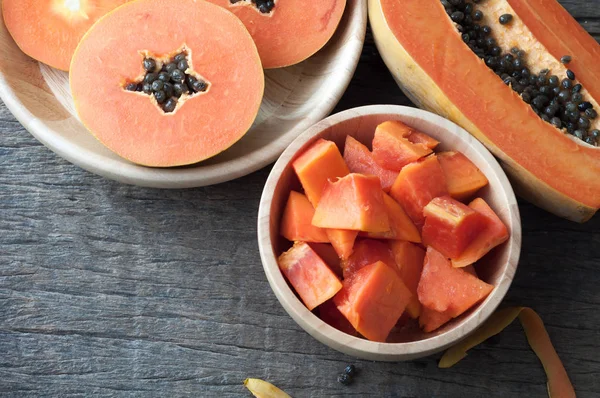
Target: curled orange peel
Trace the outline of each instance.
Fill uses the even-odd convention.
[[[518,316],[525,332],[529,345],[541,362],[547,375],[547,386],[549,398],[575,398],[576,396],[573,386],[563,365],[553,346],[542,320],[537,313],[530,308],[524,307],[510,307],[496,311],[478,330],[461,342],[447,350],[442,357],[438,366],[442,368],[450,368],[466,356],[468,350],[478,345],[494,335],[498,334],[514,321]]]

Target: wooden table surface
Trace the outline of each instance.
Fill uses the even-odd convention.
[[[0,395],[14,397],[60,396],[219,397],[248,397],[241,383],[247,376],[268,379],[296,397],[374,396],[397,397],[546,397],[545,373],[529,347],[518,323],[469,353],[468,357],[452,369],[437,369],[438,356],[405,363],[377,363],[357,360],[331,350],[305,333],[284,311],[272,293],[263,272],[256,243],[256,215],[262,188],[270,167],[236,181],[205,188],[170,191],[127,186],[95,176],[57,157],[28,134],[0,101]],[[504,304],[532,306],[541,315],[580,397],[600,397],[600,215],[583,225],[567,222],[523,202],[520,207],[523,224],[523,249],[518,273]],[[376,103],[410,104],[394,83],[377,52],[369,35],[357,73],[336,111]],[[596,38],[600,38],[600,1],[564,0],[563,4]],[[351,387],[343,387],[335,379],[348,363],[354,363],[361,372]]]

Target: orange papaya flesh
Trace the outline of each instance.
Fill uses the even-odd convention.
[[[81,39],[90,27],[101,17],[130,0],[98,0],[76,1],[36,0],[2,0],[2,12],[7,29],[21,50],[31,57],[50,66],[64,71],[68,71],[75,50]]]
[[[440,360],[439,368],[450,368],[467,356],[467,351],[501,332],[518,317],[525,332],[529,344],[543,365],[547,378],[548,394],[550,398],[576,398],[576,393],[562,362],[553,346],[543,322],[537,313],[529,307],[511,307],[498,310],[476,331],[468,337],[446,351]]]
[[[406,165],[419,159],[431,153],[433,151],[424,144],[411,142],[407,137],[412,133],[412,129],[408,126],[398,121],[388,121],[382,123],[376,127],[376,129],[372,144],[373,148],[373,156],[377,163],[383,167],[390,170],[399,171]]]
[[[423,267],[425,255],[425,250],[418,246],[408,241],[391,241],[389,244],[396,263],[400,272],[400,276],[403,281],[409,290],[413,295],[406,309],[411,318],[415,319],[419,317],[421,312],[421,305],[418,299],[417,290]]]
[[[494,287],[461,269],[452,267],[451,262],[443,255],[432,247],[428,247],[421,276],[417,290],[419,299],[422,305],[439,312],[445,312],[452,317],[457,317],[467,310],[487,297]]]
[[[290,241],[319,242],[329,242],[327,235],[325,230],[312,225],[312,219],[314,215],[314,209],[312,205],[304,195],[295,191],[291,191],[283,213],[280,229],[281,235]]]
[[[296,242],[290,249],[279,256],[278,260],[279,268],[285,276],[308,309],[311,310],[333,297],[342,288],[342,284],[335,274],[328,266],[306,242]]]
[[[477,198],[470,203],[469,207],[476,211],[485,217],[485,225],[481,231],[459,256],[451,260],[454,267],[462,267],[473,264],[485,255],[495,247],[505,242],[509,236],[508,230],[504,224],[486,202],[482,198]]]
[[[600,181],[592,177],[600,172],[599,149],[574,139],[538,117],[526,103],[497,77],[464,43],[440,2],[436,0],[417,1],[374,0],[369,3],[371,20],[376,41],[386,62],[393,72],[398,71],[396,78],[417,104],[441,114],[461,125],[482,142],[499,158],[521,194],[538,205],[559,215],[580,222],[590,219],[600,205]],[[566,25],[575,36],[585,36],[578,24],[570,19],[564,19],[558,24]],[[534,6],[545,19],[551,12],[540,10],[552,1],[535,1]],[[600,82],[586,82],[592,92]],[[596,52],[597,43],[590,39],[589,48]],[[534,27],[533,17],[522,20]],[[484,112],[479,105],[483,100],[486,104]],[[591,62],[587,61],[581,68],[589,68]],[[583,165],[574,170],[573,164]],[[555,40],[547,36],[544,41]],[[425,48],[440,50],[424,51]],[[568,54],[577,59],[577,54]]]
[[[343,332],[353,336],[357,336],[358,334],[350,322],[346,318],[338,309],[332,299],[322,304],[318,307],[318,314],[320,319],[329,325]]]
[[[315,214],[312,221],[313,225],[323,228],[342,229],[371,232],[384,232],[390,229],[389,220],[378,177],[352,173],[334,182],[328,182],[321,198],[315,210]]]
[[[404,240],[417,243],[421,242],[421,236],[417,228],[400,204],[391,197],[384,193],[383,198],[387,211],[390,227],[390,231],[380,232],[373,232],[361,233],[370,238],[375,239]]]
[[[293,161],[292,165],[301,183],[307,197],[313,206],[316,207],[320,201],[323,190],[328,181],[343,177],[350,173],[337,146],[331,141],[319,139],[300,155],[297,159]]]
[[[471,197],[480,189],[488,185],[488,181],[484,174],[462,153],[453,151],[443,152],[437,154],[438,160],[446,178],[448,191],[451,197],[461,201],[467,200]]]
[[[342,17],[347,0],[324,0],[316,2],[276,1],[273,8],[261,11],[254,2],[243,0],[235,2],[228,0],[207,0],[234,13],[245,25],[256,43],[264,68],[268,69],[288,66],[299,63],[313,55],[325,45],[333,35]]]
[[[367,239],[356,241],[352,255],[346,260],[342,261],[343,276],[345,280],[357,271],[370,264],[380,261],[391,267],[392,269],[396,269],[397,267],[394,257],[388,245],[380,241],[369,239]]]
[[[397,172],[383,168],[375,160],[372,154],[367,147],[352,137],[347,135],[344,150],[344,159],[351,173],[358,173],[377,176],[380,180],[382,188],[385,192],[388,192],[393,184],[399,172]]]
[[[349,278],[343,281],[343,288],[333,299],[338,309],[348,320],[357,331],[366,338],[373,341],[384,342],[404,311],[412,295],[395,271],[387,265],[380,261],[369,265],[357,271]]]
[[[437,159],[436,155],[431,155],[421,161],[409,164],[402,169],[390,191],[390,195],[398,202],[410,217],[418,228],[422,228],[425,220],[423,213],[423,209],[434,197],[448,195],[445,177]]]
[[[446,256],[453,258],[458,257],[473,240],[477,237],[480,232],[487,224],[487,219],[483,215],[460,202],[448,196],[441,196],[433,199],[424,209],[424,214],[426,218],[422,233],[423,244],[427,246],[431,246]]]
[[[191,0],[140,0],[127,3],[104,16],[87,32],[79,44],[72,59],[70,71],[70,84],[76,110],[81,121],[94,136],[115,153],[135,163],[148,166],[167,167],[196,163],[220,153],[238,141],[250,128],[259,110],[264,90],[264,76],[257,51],[251,37],[239,20],[230,13],[210,3]],[[189,56],[187,73],[210,83],[206,91],[188,95],[180,101],[175,112],[167,113],[158,105],[156,97],[139,91],[128,91],[123,87],[129,82],[139,81],[144,74],[143,61],[147,55],[155,59],[169,59],[184,50]],[[230,40],[223,40],[223,34],[227,34]]]
[[[414,130],[412,130],[406,137],[409,141],[415,144],[422,144],[429,148],[433,150],[438,146],[440,142],[428,135],[424,133]]]
[[[333,247],[340,259],[347,259],[351,255],[353,251],[354,243],[358,235],[359,231],[352,230],[338,229],[326,229],[326,233]]]
[[[332,245],[328,243],[319,243],[307,242],[314,251],[329,267],[340,279],[343,276],[340,259]]]

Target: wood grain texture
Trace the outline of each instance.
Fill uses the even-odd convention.
[[[0,108],[0,397],[62,397],[250,397],[241,384],[246,377],[266,378],[296,397],[546,397],[545,375],[516,323],[496,338],[469,352],[469,356],[452,369],[437,370],[437,356],[404,363],[378,363],[354,360],[317,342],[299,327],[285,312],[271,291],[262,270],[256,242],[256,212],[269,167],[235,182],[188,190],[163,191],[123,185],[86,172],[55,155],[29,135],[1,103]],[[580,397],[600,397],[600,331],[600,294],[598,289],[600,261],[600,216],[581,226],[558,218],[522,202],[523,250],[518,271],[504,304],[530,306],[540,313]],[[396,86],[369,38],[355,77],[336,110],[375,103],[410,104]],[[600,2],[573,0],[562,2],[596,37],[600,39]],[[351,361],[361,370],[351,388],[337,384],[337,374]]]

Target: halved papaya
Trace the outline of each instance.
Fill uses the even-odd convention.
[[[375,40],[384,60],[400,86],[417,105],[445,116],[463,127],[481,141],[499,158],[521,196],[562,217],[581,222],[590,218],[600,206],[600,165],[600,118],[596,118],[600,96],[600,45],[554,0],[497,0],[474,3],[431,0],[369,0],[369,14]],[[471,7],[466,16],[464,7],[467,3]]]
[[[2,0],[2,13],[7,29],[21,50],[31,57],[50,66],[68,72],[72,57],[79,42],[90,27],[101,17],[112,10],[130,0],[67,0],[63,1],[51,0]]]
[[[235,143],[247,132],[254,120],[261,104],[264,87],[264,75],[256,48],[244,25],[230,13],[208,2],[189,0],[139,0],[127,3],[103,17],[85,34],[73,56],[70,73],[71,88],[76,109],[83,124],[106,146],[121,156],[133,162],[147,166],[166,167],[196,163],[220,153]]]
[[[462,201],[471,197],[480,189],[487,185],[488,181],[484,174],[462,153],[454,151],[442,152],[437,154],[438,160],[446,178],[448,190],[451,197]]]
[[[256,43],[263,65],[267,69],[288,66],[301,62],[315,53],[325,45],[333,35],[342,17],[347,0],[294,1],[278,0],[207,0],[233,12],[245,25]]]

